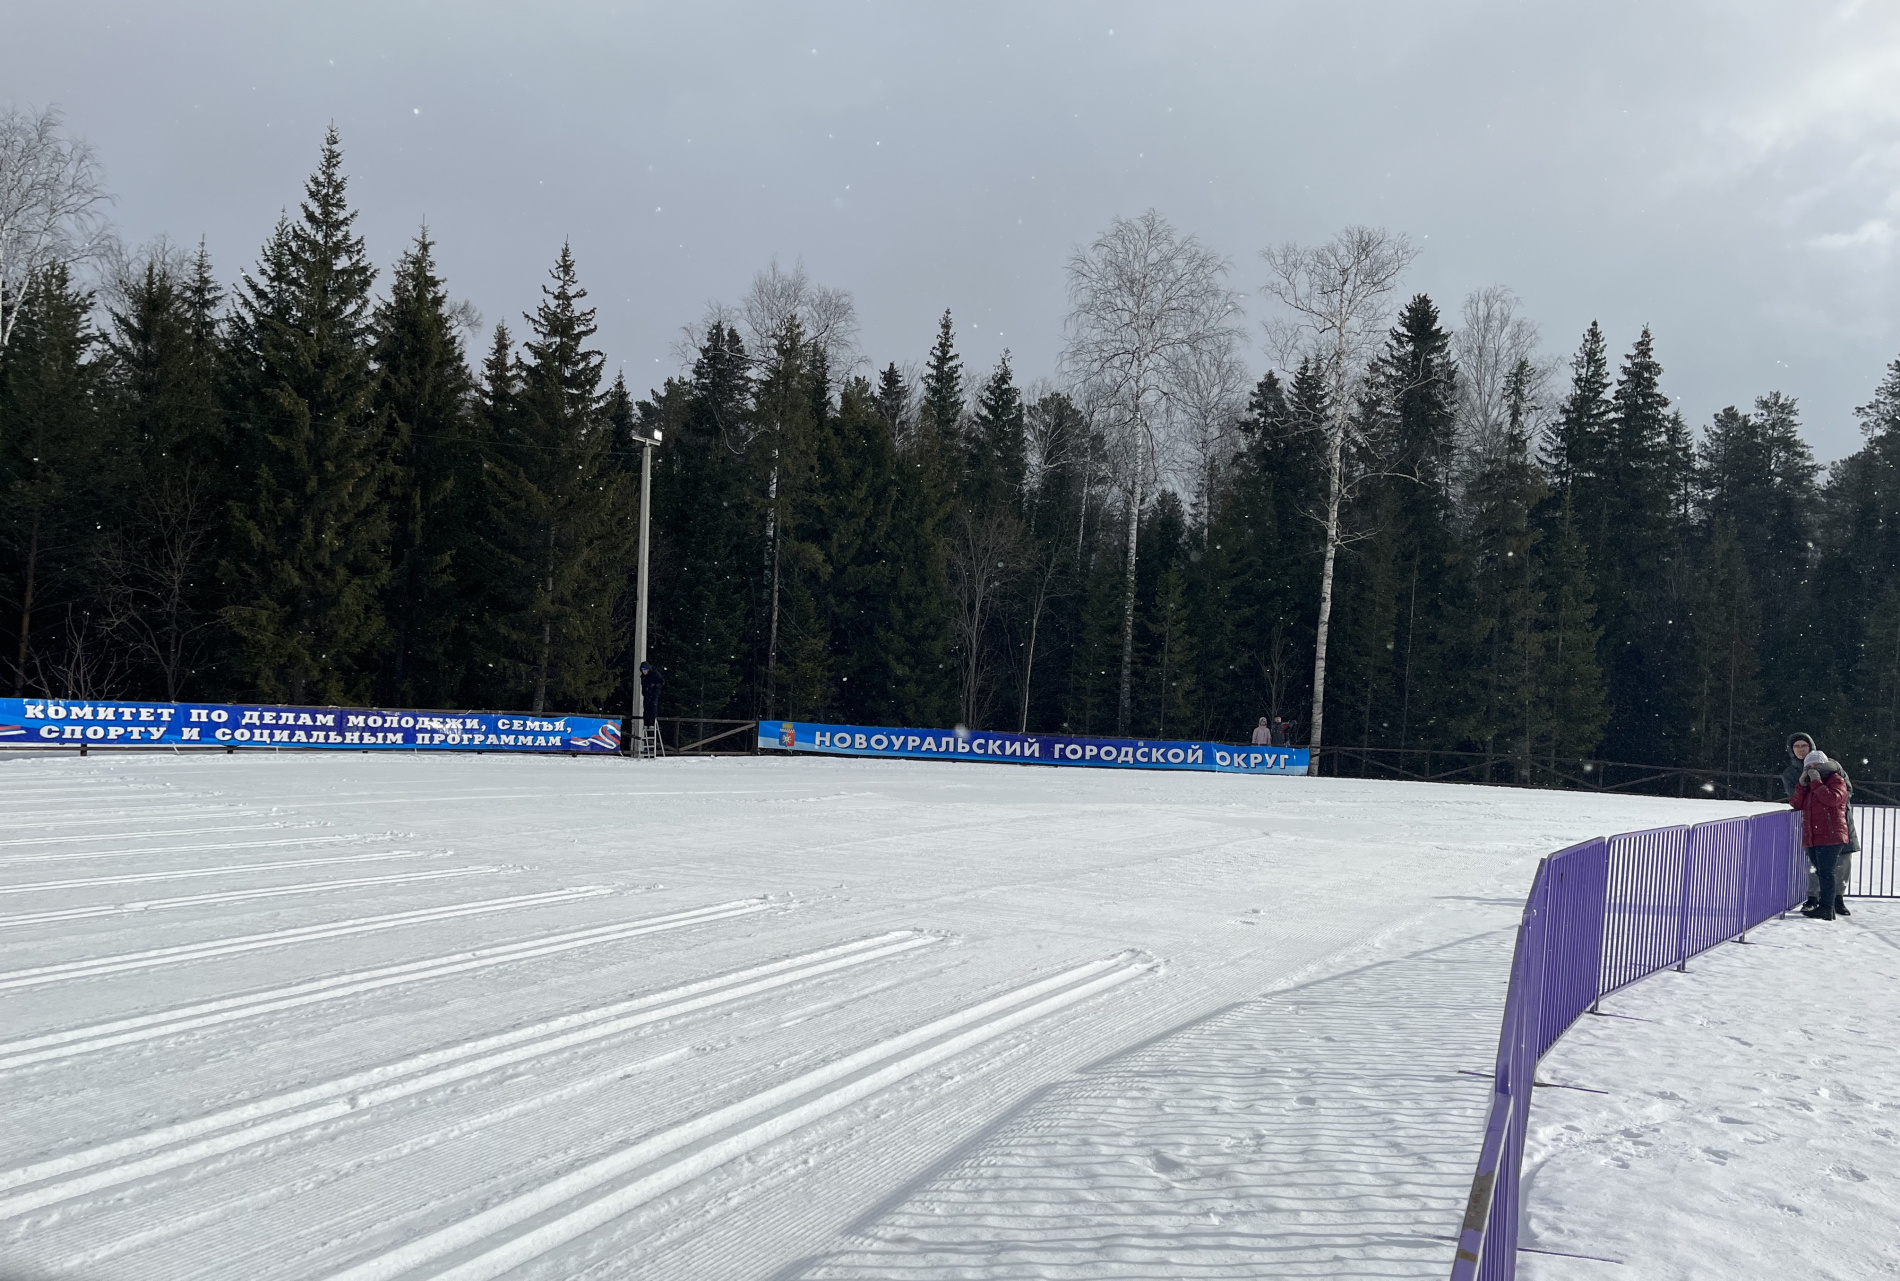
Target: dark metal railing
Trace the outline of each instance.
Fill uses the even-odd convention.
[[[669,755],[756,755],[756,737],[746,738],[747,731],[756,731],[757,720],[745,720],[687,717],[655,717],[655,723],[659,728],[663,750]],[[668,742],[667,726],[672,726],[671,738]],[[708,727],[725,727],[713,729],[709,734]],[[694,736],[686,742],[689,732]]]
[[[1335,776],[1479,783],[1495,785],[1775,802],[1783,799],[1777,774],[1708,768],[1667,766],[1593,759],[1557,758],[1419,748],[1375,748],[1329,745],[1320,749],[1320,773]],[[1856,795],[1879,804],[1900,806],[1900,782],[1855,779]]]

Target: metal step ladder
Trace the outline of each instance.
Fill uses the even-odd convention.
[[[640,759],[656,759],[663,755],[664,750],[656,725],[643,722],[635,722],[635,736],[637,747],[636,755]]]

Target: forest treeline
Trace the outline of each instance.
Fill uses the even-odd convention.
[[[640,439],[654,434],[651,658],[667,676],[663,714],[1244,740],[1258,716],[1278,714],[1310,729],[1324,562],[1333,541],[1324,704],[1328,744],[1496,752],[1502,778],[1588,757],[1736,770],[1778,765],[1783,732],[1804,728],[1871,777],[1900,770],[1900,359],[1859,411],[1864,446],[1823,470],[1802,439],[1796,402],[1771,390],[1693,430],[1662,391],[1663,370],[1647,329],[1619,350],[1593,323],[1568,362],[1545,362],[1501,289],[1472,295],[1456,323],[1421,293],[1395,307],[1351,379],[1310,354],[1240,381],[1232,348],[1197,346],[1124,401],[1099,377],[1024,381],[1010,363],[966,368],[950,313],[916,361],[863,361],[848,296],[773,266],[740,305],[713,308],[685,332],[680,373],[640,398],[607,372],[578,265],[562,246],[532,312],[478,334],[439,274],[425,228],[381,281],[358,235],[334,132],[303,195],[235,284],[221,284],[206,251],[149,250],[90,282],[56,262],[20,282],[0,366],[0,657],[10,693],[596,712],[628,707]],[[1188,245],[1150,214],[1150,245]]]

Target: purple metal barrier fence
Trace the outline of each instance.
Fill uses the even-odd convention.
[[[1687,827],[1673,827],[1613,836],[1608,841],[1610,871],[1604,918],[1605,951],[1599,997],[1675,963],[1680,959],[1682,906],[1685,876],[1689,869]]]
[[[1806,867],[1796,815],[1791,811],[1616,836],[1575,845],[1542,860],[1533,878],[1516,941],[1480,1155],[1451,1273],[1453,1281],[1513,1281],[1518,1250],[1522,1158],[1537,1062],[1567,1029],[1605,994],[1700,954],[1797,905],[1806,893]]]

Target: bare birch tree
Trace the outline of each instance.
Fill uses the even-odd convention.
[[[747,332],[753,364],[785,358],[788,339],[797,350],[823,359],[827,378],[840,378],[857,364],[858,321],[850,292],[813,283],[800,260],[788,273],[775,260],[755,275],[743,301],[736,309],[713,303],[707,311],[707,325],[742,320]],[[760,403],[760,412],[750,424],[746,443],[759,434],[771,435],[771,456],[766,482],[766,517],[763,548],[769,587],[769,615],[765,682],[768,712],[775,702],[781,604],[782,481],[785,455],[789,444],[782,404]]]
[[[962,651],[959,668],[960,722],[978,729],[987,718],[994,685],[988,651],[992,617],[1004,590],[1020,572],[1022,526],[1014,513],[1002,507],[979,512],[960,511],[956,517],[949,552],[950,585],[957,605],[956,628]]]
[[[848,290],[814,284],[800,260],[788,273],[775,260],[756,274],[738,311],[744,322],[754,354],[762,355],[795,318],[810,349],[824,357],[833,378],[841,377],[857,364],[857,340],[859,326],[852,297]]]
[[[1282,309],[1268,324],[1269,348],[1288,373],[1304,360],[1320,377],[1328,398],[1327,416],[1315,426],[1326,489],[1320,518],[1324,531],[1309,743],[1313,753],[1308,772],[1316,772],[1324,731],[1324,701],[1329,629],[1337,552],[1343,541],[1342,509],[1357,479],[1354,473],[1363,450],[1362,426],[1354,411],[1380,348],[1394,290],[1417,252],[1405,237],[1380,229],[1351,225],[1322,246],[1304,247],[1290,243],[1260,251],[1269,275],[1263,289]]]
[[[1117,732],[1126,732],[1131,715],[1133,638],[1138,532],[1143,501],[1159,483],[1172,432],[1179,424],[1193,363],[1212,349],[1230,349],[1238,340],[1239,298],[1225,285],[1229,264],[1191,235],[1182,236],[1156,211],[1150,210],[1133,219],[1117,219],[1092,244],[1072,255],[1068,268],[1070,305],[1063,362],[1067,375],[1082,389],[1081,402],[1101,407],[1110,463],[1125,501],[1126,555]]]
[[[1536,324],[1517,314],[1520,299],[1509,289],[1498,284],[1470,292],[1462,304],[1462,328],[1453,336],[1453,349],[1458,371],[1458,451],[1462,464],[1459,471],[1466,476],[1494,456],[1510,424],[1512,379],[1520,374],[1520,364],[1527,361],[1531,373],[1541,381],[1549,377],[1551,366],[1538,358],[1540,335]]]
[[[1174,439],[1176,457],[1171,468],[1204,525],[1211,524],[1222,477],[1240,449],[1242,438],[1238,423],[1248,395],[1248,372],[1240,357],[1237,333],[1232,343],[1210,344],[1192,353],[1183,368],[1183,384],[1179,404],[1180,429]]]
[[[0,113],[0,350],[6,349],[32,281],[51,266],[76,264],[98,255],[111,241],[102,208],[107,202],[100,169],[89,143],[63,134],[59,109],[51,107],[34,114],[12,107]]]

